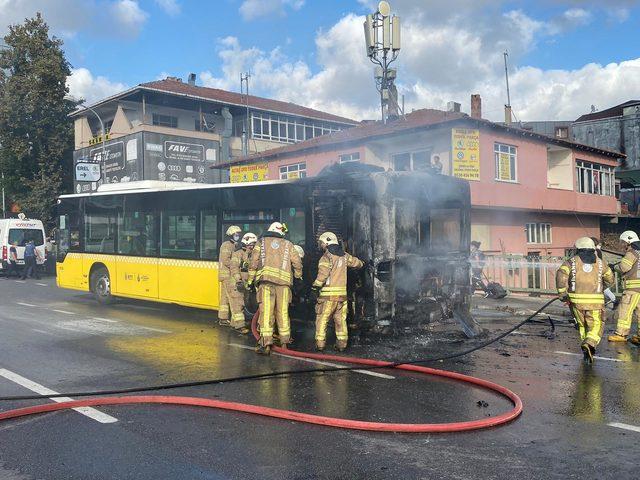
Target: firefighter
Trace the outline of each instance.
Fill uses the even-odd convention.
[[[625,342],[630,331],[634,315],[640,323],[640,271],[638,261],[640,254],[640,239],[636,233],[632,231],[626,231],[621,234],[620,238],[626,245],[626,253],[618,265],[614,267],[616,271],[620,272],[624,280],[624,290],[622,298],[616,309],[617,325],[615,332],[608,336],[608,341],[615,342]],[[635,345],[640,347],[640,324],[638,326],[638,334],[631,337],[629,341]]]
[[[265,233],[257,243],[251,256],[247,286],[250,289],[257,285],[257,298],[260,305],[259,323],[260,337],[255,352],[262,354],[270,354],[273,342],[274,328],[274,322],[277,323],[280,342],[285,348],[291,341],[291,334],[289,314],[288,309],[291,302],[291,286],[302,282],[302,262],[299,255],[292,242],[284,238],[287,231],[286,225],[279,222],[273,222]]]
[[[222,326],[229,326],[231,323],[230,319],[231,307],[231,298],[234,294],[235,286],[231,278],[230,271],[231,257],[235,249],[236,245],[240,240],[242,231],[240,227],[233,225],[226,230],[227,240],[221,244],[219,255],[219,267],[218,276],[220,283],[220,303],[218,313],[219,324]]]
[[[601,259],[597,257],[595,243],[589,237],[581,237],[575,242],[576,254],[563,263],[556,273],[556,283],[558,294],[561,300],[569,304],[573,316],[578,326],[582,342],[581,346],[584,356],[585,362],[589,364],[593,363],[596,348],[600,342],[604,326],[604,310],[605,300],[603,290],[614,283],[614,277],[611,268]]]
[[[249,333],[249,329],[246,327],[245,322],[244,310],[245,304],[246,283],[248,279],[248,271],[251,254],[257,241],[256,234],[249,232],[244,234],[240,242],[236,243],[235,248],[230,261],[230,276],[236,287],[230,294],[230,305],[232,314],[231,319],[231,327],[235,330],[243,335]]]
[[[347,346],[348,339],[347,318],[348,305],[347,298],[347,268],[354,268],[358,269],[363,267],[363,262],[357,258],[345,252],[334,233],[326,232],[319,237],[318,244],[324,253],[319,262],[318,269],[318,274],[312,286],[312,294],[316,299],[316,330],[315,337],[317,350],[323,351],[326,345],[326,333],[329,320],[333,319],[335,326],[336,342],[335,349],[342,352]]]

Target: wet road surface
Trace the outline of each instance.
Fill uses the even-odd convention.
[[[489,430],[454,434],[394,434],[348,431],[244,414],[191,407],[141,405],[58,412],[0,423],[0,479],[250,478],[273,479],[435,478],[472,479],[637,478],[637,454],[640,450],[640,375],[638,349],[630,345],[601,345],[595,367],[583,367],[574,329],[561,320],[552,339],[537,336],[549,330],[546,324],[531,324],[500,342],[469,356],[433,365],[498,382],[520,395],[525,405],[524,414],[513,423]],[[252,352],[253,341],[216,325],[214,313],[151,303],[123,302],[105,307],[96,305],[89,294],[56,289],[54,279],[21,283],[0,278],[0,396],[90,390],[190,381],[322,366],[315,363],[281,356],[261,357]],[[453,382],[391,369],[308,375],[162,391],[163,394],[216,398],[337,417],[376,421],[416,423],[468,420],[499,414],[511,407],[508,401],[489,392]],[[428,357],[469,347],[457,336],[437,328],[410,343],[364,342],[352,349],[352,355],[389,359]],[[510,313],[476,309],[480,323],[494,335],[521,320]],[[307,347],[313,338],[308,321],[295,321],[297,343]],[[43,402],[1,402],[0,411]]]

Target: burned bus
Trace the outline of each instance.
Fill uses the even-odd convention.
[[[362,166],[347,168],[336,165],[315,178],[232,184],[182,184],[150,181],[101,186],[96,193],[60,196],[59,203],[57,282],[60,287],[92,292],[99,302],[108,303],[118,296],[216,310],[219,303],[218,250],[228,226],[237,225],[260,236],[274,220],[288,224],[290,240],[305,250],[305,281],[309,286],[314,278],[320,253],[317,244],[318,235],[328,230],[335,232],[348,250],[366,262],[368,268],[353,273],[350,282],[352,322],[364,329],[383,329],[401,324],[423,322],[469,310],[470,282],[468,258],[470,202],[468,182],[427,172],[385,172]]]

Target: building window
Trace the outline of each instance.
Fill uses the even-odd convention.
[[[581,193],[611,196],[615,195],[615,176],[613,167],[577,160],[576,163],[576,190]]]
[[[360,153],[358,152],[351,152],[353,153],[344,154],[340,155],[339,158],[340,163],[356,162],[360,161]]]
[[[526,228],[527,244],[552,244],[552,230],[551,223],[527,223]]]
[[[431,152],[430,150],[421,150],[419,151],[396,154],[392,156],[393,169],[396,171],[424,171],[433,167],[430,162]]]
[[[152,121],[153,125],[158,126],[173,128],[178,128],[178,118],[174,116],[153,113],[152,117]]]
[[[495,169],[495,180],[507,182],[517,182],[517,147],[509,145],[497,143],[494,143]]]
[[[569,136],[568,127],[556,127],[555,130],[555,136],[556,138],[567,139]]]
[[[306,120],[283,116],[264,113],[251,113],[253,129],[252,136],[254,138],[286,143],[293,143],[301,141],[308,140],[317,136],[328,134],[340,130],[337,126],[329,124],[325,122]]]
[[[280,174],[280,179],[289,179],[306,178],[306,162],[302,163],[294,164],[293,165],[281,166],[279,170]]]

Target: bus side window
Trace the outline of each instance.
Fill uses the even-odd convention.
[[[187,212],[162,212],[161,219],[161,256],[173,258],[186,258],[191,259],[196,258],[196,217],[193,211]]]
[[[208,260],[213,260],[217,259],[218,252],[217,223],[217,215],[210,211],[201,211],[200,234],[200,258]]]
[[[153,256],[157,255],[157,249],[158,237],[156,229],[156,214],[134,210],[129,210],[125,208],[125,212],[118,215],[118,253],[127,255],[138,256]]]
[[[59,215],[59,226],[57,244],[58,246],[57,261],[62,262],[69,251],[80,251],[80,244],[79,215],[76,213],[69,213],[71,214]]]

